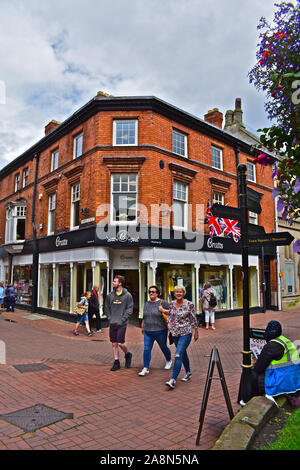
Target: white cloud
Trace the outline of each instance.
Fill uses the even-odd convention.
[[[88,0],[84,2],[67,0],[53,0],[49,2],[12,0],[1,1],[0,42],[6,46],[0,52],[1,65],[0,78],[6,84],[6,105],[0,104],[0,167],[15,158],[42,137],[44,127],[51,119],[64,120],[99,91],[103,90],[117,96],[132,95],[154,95],[200,117],[213,107],[217,107],[224,112],[233,106],[236,97],[242,97],[245,122],[254,130],[266,123],[263,105],[264,99],[248,82],[247,73],[254,64],[258,34],[256,27],[261,15],[273,19],[274,5],[272,0],[253,0],[249,2],[237,0]]]

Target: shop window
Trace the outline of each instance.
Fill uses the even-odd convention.
[[[204,287],[205,283],[210,283],[212,288],[216,291],[217,297],[217,310],[225,310],[230,309],[230,285],[229,270],[228,266],[220,266],[216,267],[210,266],[201,266],[199,274],[199,286],[200,290],[199,294]]]
[[[112,223],[136,223],[137,219],[137,174],[113,174],[111,178],[111,186],[112,210],[111,219]]]
[[[188,195],[188,185],[178,181],[174,181],[173,188],[173,228],[176,229],[186,230],[188,225]]]
[[[41,266],[40,270],[39,285],[39,306],[46,308],[53,308],[53,270],[52,266]]]
[[[48,235],[53,234],[55,231],[55,219],[56,199],[56,195],[55,193],[51,195],[49,195],[48,217]]]
[[[18,297],[17,302],[21,304],[32,305],[32,265],[26,265],[24,266],[13,266],[13,282],[18,284],[17,285]]]
[[[187,137],[186,135],[175,130],[173,130],[172,135],[172,151],[175,153],[184,157],[187,157]]]
[[[60,310],[69,312],[70,310],[70,275],[71,277],[70,269],[70,265],[68,264],[61,264],[63,265],[59,265],[58,286],[59,311]]]
[[[80,184],[78,183],[71,187],[71,224],[70,222],[71,229],[75,229],[79,228],[80,210],[79,212],[80,200]]]
[[[113,145],[138,145],[138,122],[135,118],[135,120],[113,120]]]
[[[168,301],[174,300],[174,287],[177,285],[182,285],[186,288],[186,293],[185,298],[188,300],[193,301],[193,292],[192,275],[193,267],[191,266],[174,265],[170,266],[170,265],[159,264],[156,271],[156,284],[160,290],[161,294],[161,298],[163,298]]]

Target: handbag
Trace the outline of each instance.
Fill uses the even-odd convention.
[[[163,318],[166,326],[168,329],[168,326],[167,315],[164,313],[162,313]],[[160,306],[162,306],[162,302],[163,302],[161,299]]]
[[[173,337],[171,332],[170,331],[168,336],[169,342],[169,343],[171,346],[174,342]]]
[[[79,306],[77,304],[74,308],[74,313],[79,315],[83,315],[85,312],[85,310],[83,306]]]

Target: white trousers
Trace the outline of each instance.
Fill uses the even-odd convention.
[[[214,324],[215,322],[215,311],[213,310],[205,310],[205,322],[207,323],[211,322],[211,324]]]

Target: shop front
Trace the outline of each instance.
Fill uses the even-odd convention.
[[[44,309],[50,309],[56,311],[68,313],[73,313],[74,307],[79,301],[82,295],[88,290],[92,290],[94,285],[99,285],[100,289],[100,303],[102,309],[104,299],[106,295],[108,282],[107,277],[109,262],[109,254],[107,248],[95,247],[81,248],[43,253],[39,255],[39,278],[38,307]]]
[[[217,311],[230,313],[243,307],[242,256],[235,253],[208,252],[202,251],[195,252],[163,248],[140,248],[140,261],[148,273],[148,285],[155,284],[160,288],[162,298],[170,302],[174,297],[174,286],[183,285],[186,290],[186,298],[194,303],[197,315],[202,312],[200,297],[200,292],[206,283],[210,283],[217,293]],[[259,307],[259,260],[257,256],[249,256],[249,297],[250,307]],[[141,312],[143,307],[141,304]]]

